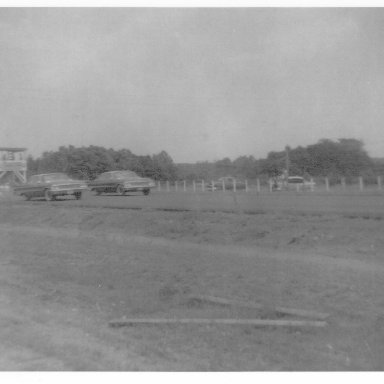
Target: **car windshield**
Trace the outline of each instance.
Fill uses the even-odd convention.
[[[44,175],[43,178],[44,181],[47,182],[61,180],[70,180],[70,179],[66,174],[60,173],[56,173],[54,174]]]
[[[134,177],[138,177],[136,173],[132,171],[118,171],[120,172],[115,172],[113,175],[114,178],[125,178],[130,177],[130,178]]]

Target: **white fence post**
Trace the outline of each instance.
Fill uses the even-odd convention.
[[[168,179],[166,182],[166,189],[168,193],[170,190],[170,185]]]
[[[269,192],[272,192],[273,190],[273,182],[270,178],[269,180]]]
[[[186,191],[186,180],[184,180],[183,183],[183,189],[185,193]]]
[[[346,186],[345,177],[342,177],[341,180],[342,189],[345,190],[346,188]]]
[[[379,191],[380,190],[382,189],[382,180],[381,176],[377,176],[377,182]]]
[[[248,192],[248,182],[249,181],[245,180],[245,192]]]
[[[236,179],[233,179],[233,191],[236,192]]]
[[[205,189],[205,183],[203,179],[202,181],[202,190],[204,193]]]
[[[359,176],[359,187],[360,191],[363,191],[364,187],[364,184],[362,176]]]
[[[213,179],[211,182],[212,187],[212,191],[216,190],[215,189],[215,183]]]
[[[158,181],[158,191],[161,191],[161,181]]]
[[[260,186],[260,180],[258,177],[256,181],[257,183],[257,191],[259,194],[261,189]]]
[[[225,191],[226,190],[225,181],[223,178],[222,183],[222,190]]]
[[[326,192],[327,191],[328,193],[330,189],[329,186],[329,180],[327,176],[325,179]]]
[[[193,182],[193,192],[196,192],[196,183],[194,179]]]

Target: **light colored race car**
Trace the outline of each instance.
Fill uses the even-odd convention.
[[[82,192],[88,188],[85,182],[71,179],[70,177],[63,173],[52,173],[46,174],[33,175],[26,184],[14,187],[14,193],[24,197],[28,200],[35,198],[44,198],[48,201],[54,200],[59,196],[66,196],[70,195],[75,197],[78,201],[82,196]]]
[[[124,195],[128,192],[141,192],[145,195],[149,195],[151,188],[155,188],[155,182],[149,178],[145,178],[138,176],[135,172],[127,170],[120,171],[114,171],[106,172],[101,174],[94,180],[88,183],[88,188],[92,191],[97,195],[100,195],[102,193],[117,193],[120,195]]]

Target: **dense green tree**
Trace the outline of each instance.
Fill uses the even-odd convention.
[[[152,177],[156,179],[167,179],[172,180],[177,177],[177,169],[172,159],[165,151],[153,156],[137,156],[127,149],[118,150],[108,149],[98,146],[81,147],[77,148],[73,146],[62,147],[57,151],[44,152],[39,158],[35,159],[28,157],[28,166],[29,174],[56,172],[63,172],[75,178],[84,179],[93,179],[103,172],[114,170],[125,169],[132,170],[143,176]]]
[[[169,180],[177,180],[177,168],[172,159],[167,152],[163,150],[158,154],[152,156],[153,168],[153,175],[154,179],[158,180],[162,179]]]
[[[240,177],[248,179],[253,179],[257,177],[260,172],[259,162],[252,156],[241,156],[239,157],[233,161],[233,165],[234,173],[236,175],[242,176]]]
[[[310,161],[308,172],[314,176],[356,176],[365,172],[372,167],[372,162],[368,155],[364,149],[364,145],[362,141],[354,139],[340,139],[336,142],[328,139],[322,139],[316,144],[308,146],[307,149]]]
[[[268,175],[270,177],[275,177],[281,174],[283,174],[282,173],[286,166],[286,152],[284,151],[276,152],[272,151],[274,152],[269,152],[266,159],[262,160],[261,167],[261,173],[264,174]]]
[[[364,149],[364,145],[361,141],[354,139],[341,139],[334,141],[327,139],[322,139],[318,143],[305,147],[299,147],[289,150],[289,175],[314,176],[345,177],[361,175],[372,169],[372,162],[368,155]],[[270,176],[276,176],[282,174],[287,165],[286,162],[286,151],[270,152],[265,160],[262,160],[262,165],[261,172]]]

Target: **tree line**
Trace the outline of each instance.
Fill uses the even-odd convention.
[[[30,155],[27,160],[27,167],[29,174],[47,173],[56,172],[64,172],[70,176],[78,179],[93,180],[100,174],[104,172],[116,170],[131,170],[144,177],[149,177],[155,180],[173,180],[177,178],[177,168],[172,159],[164,150],[159,153],[151,156],[142,156],[136,155],[127,149],[115,150],[97,146],[81,147],[77,148],[71,145],[67,147],[62,146],[56,151],[44,152],[41,157],[35,159]]]
[[[233,160],[226,158],[210,162],[199,162],[192,164],[176,164],[166,150],[151,156],[144,156],[136,155],[127,149],[115,150],[98,146],[78,147],[70,146],[66,147],[62,146],[56,151],[45,152],[38,158],[28,157],[28,170],[30,174],[54,172],[64,172],[75,178],[92,180],[100,173],[113,170],[129,169],[144,177],[149,177],[155,180],[214,180],[223,176],[233,176],[240,179],[270,178],[281,175],[288,166],[290,175],[296,175],[306,177],[327,177],[331,179],[339,179],[343,177],[347,181],[357,176],[368,178],[384,173],[384,159],[373,159],[369,157],[361,140],[341,138],[335,141],[328,139],[323,139],[314,144],[305,147],[299,146],[295,148],[286,147],[280,151],[270,151],[265,159],[257,159],[253,156],[241,156]]]
[[[363,176],[368,179],[384,173],[384,159],[371,159],[364,148],[364,143],[360,140],[343,138],[338,140],[323,139],[314,144],[304,147],[300,146],[293,148],[286,147],[280,151],[270,151],[265,159],[257,159],[252,156],[242,156],[232,161],[228,158],[212,162],[201,162],[194,164],[178,164],[179,175],[186,179],[214,179],[221,176],[232,175],[243,179],[269,178],[281,175],[288,168],[289,174],[307,178],[314,177],[328,177],[331,182],[343,177],[347,182],[358,176]]]

